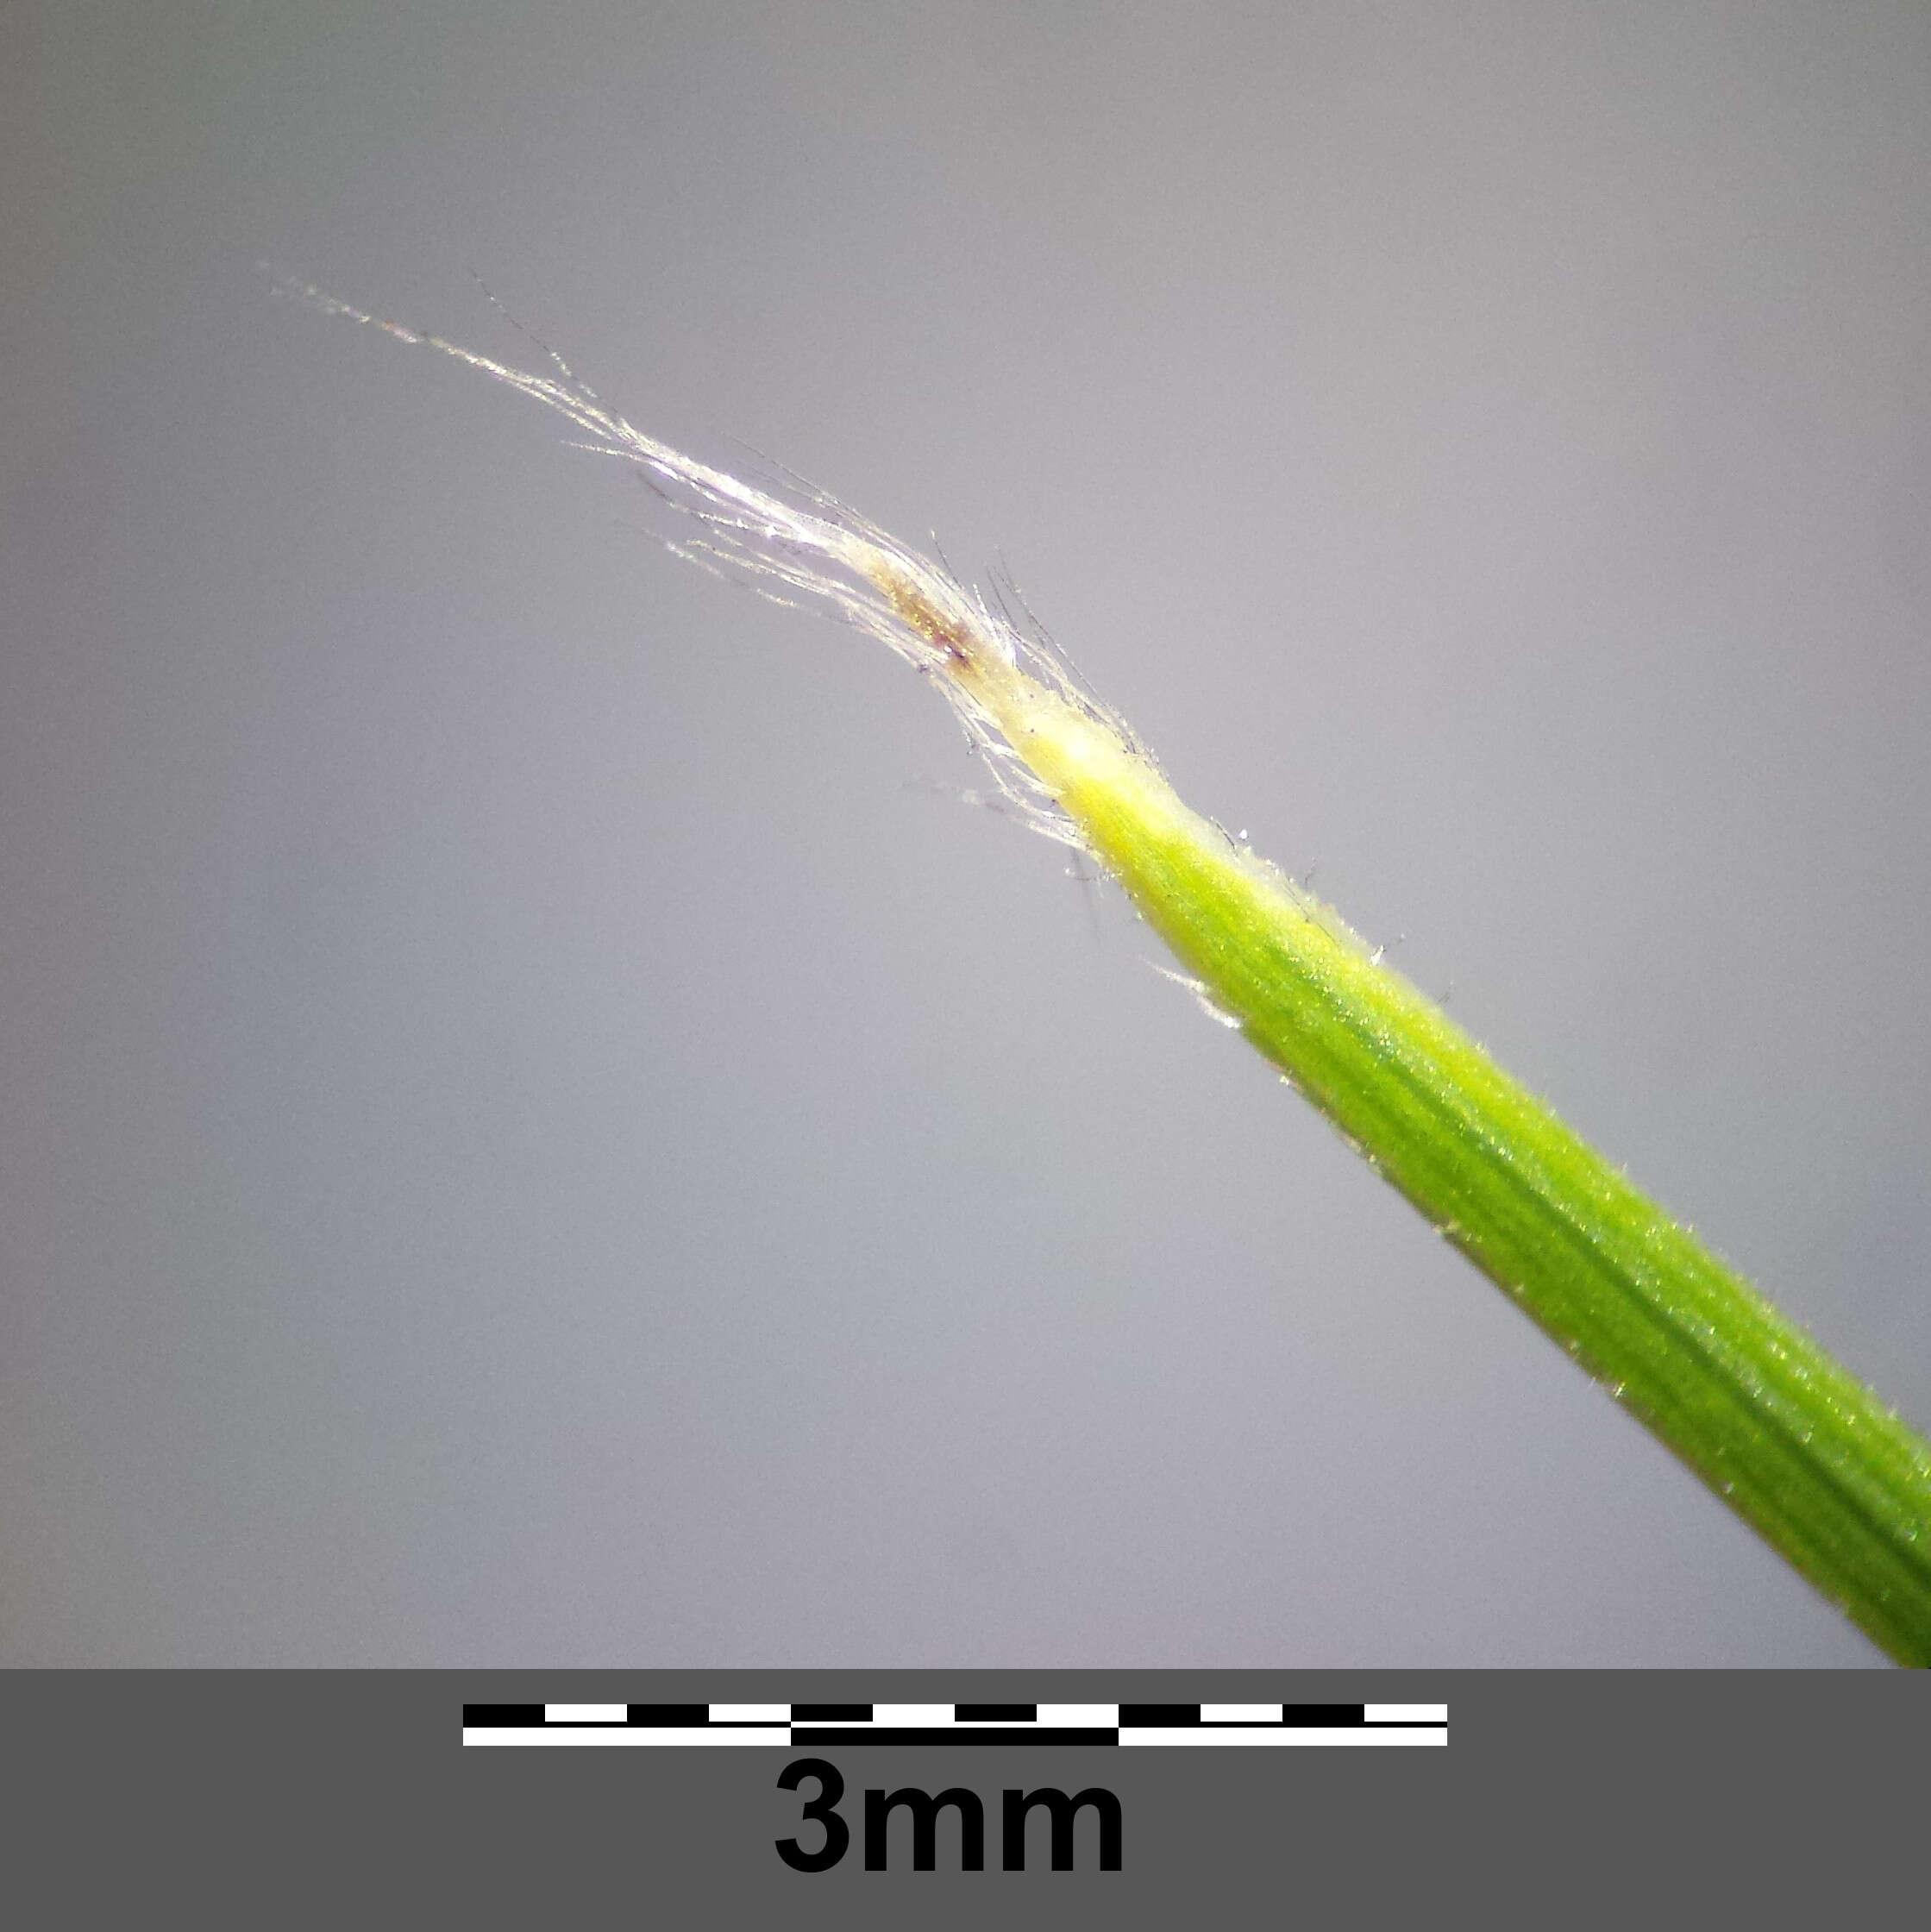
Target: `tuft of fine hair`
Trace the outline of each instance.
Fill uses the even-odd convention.
[[[1005,795],[1035,830],[1081,850],[1088,842],[1006,741],[988,699],[1025,682],[1050,690],[1108,731],[1138,757],[1149,756],[1125,724],[1089,692],[1009,584],[995,580],[991,598],[804,479],[782,471],[757,485],[692,457],[640,430],[609,405],[551,347],[522,329],[549,364],[547,374],[505,363],[435,334],[375,316],[306,283],[284,279],[277,291],[328,314],[373,328],[406,345],[426,348],[461,362],[561,416],[580,433],[571,446],[633,465],[680,526],[659,534],[671,552],[783,605],[824,610],[883,644],[939,687]]]

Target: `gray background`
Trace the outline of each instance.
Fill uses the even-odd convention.
[[[856,637],[724,588],[655,548],[642,492],[475,376],[270,298],[259,260],[420,324],[521,354],[468,277],[477,272],[649,428],[717,458],[740,436],[971,569],[1003,552],[1037,609],[1193,800],[1316,884],[1520,1072],[1922,1424],[1931,1422],[1924,617],[1931,588],[1931,16],[1919,4],[1232,6],[88,5],[0,8],[0,1659],[17,1663],[1207,1665],[1871,1663],[1876,1654],[1401,1206],[1248,1050],[1148,969],[1155,942],[1050,845],[934,789],[978,779],[931,693]]]

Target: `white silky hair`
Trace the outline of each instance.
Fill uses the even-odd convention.
[[[327,314],[379,329],[398,342],[446,354],[557,412],[583,434],[571,446],[636,466],[664,506],[695,527],[660,538],[673,553],[723,576],[735,577],[774,603],[827,610],[887,647],[940,687],[1003,794],[1036,831],[1083,851],[1088,842],[1025,764],[974,687],[991,671],[1050,690],[1113,732],[1136,756],[1148,756],[1125,725],[1088,691],[1009,586],[995,586],[995,601],[956,578],[948,568],[906,545],[818,487],[788,474],[762,487],[693,458],[638,429],[611,406],[549,346],[522,329],[549,361],[552,373],[542,374],[506,363],[438,336],[370,313],[306,283],[283,279],[276,290]]]

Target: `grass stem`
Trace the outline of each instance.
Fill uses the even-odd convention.
[[[536,375],[297,286],[310,304],[465,362],[566,416],[592,449],[637,466],[684,525],[670,547],[787,600],[813,599],[906,658],[947,695],[1001,785],[1043,831],[1094,854],[1219,1009],[1425,1217],[1810,1581],[1900,1663],[1931,1665],[1931,1446],[1683,1226],[1643,1195],[1320,902],[1185,806],[1130,731],[1082,687],[1041,637],[938,567],[820,493],[793,484],[754,485],[687,457],[629,424],[549,351],[554,374]]]

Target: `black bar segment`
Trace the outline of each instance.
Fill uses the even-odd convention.
[[[1201,1725],[1201,1720],[1199,1703],[1185,1704],[1124,1703],[1119,1706],[1119,1722],[1121,1728],[1176,1728]]]
[[[1288,1704],[1283,1705],[1283,1725],[1295,1728],[1337,1728],[1362,1725],[1365,1722],[1364,1705],[1357,1704]]]
[[[870,1722],[875,1714],[872,1703],[851,1704],[816,1704],[797,1703],[791,1706],[793,1723]]]
[[[709,1719],[708,1704],[674,1704],[632,1703],[626,1707],[628,1726],[648,1728],[690,1728],[707,1725]]]
[[[1019,1723],[1031,1723],[1037,1721],[1038,1706],[1031,1703],[955,1703],[953,1707],[955,1720],[959,1722],[975,1722]]]
[[[544,1705],[538,1704],[465,1703],[463,1707],[463,1724],[465,1728],[541,1727],[544,1722]]]
[[[791,1734],[793,1748],[843,1749],[853,1746],[1118,1746],[1119,1731],[1114,1728],[1018,1726],[1009,1728],[975,1728],[954,1726],[925,1727],[876,1726],[865,1729],[812,1728],[794,1724]]]

